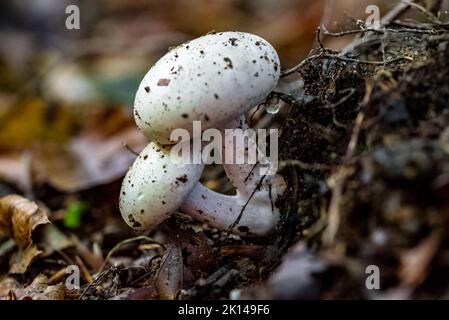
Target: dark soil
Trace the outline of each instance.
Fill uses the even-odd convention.
[[[283,241],[302,242],[306,245],[297,259],[311,254],[316,262],[323,263],[326,267],[314,276],[314,283],[320,290],[311,292],[309,286],[299,286],[289,294],[282,292],[290,298],[371,298],[375,296],[390,297],[439,298],[449,295],[449,282],[445,274],[449,271],[447,230],[449,213],[449,34],[439,29],[432,29],[436,34],[423,34],[403,29],[401,33],[388,32],[371,38],[347,56],[360,62],[346,60],[332,54],[314,59],[300,70],[304,83],[305,92],[309,97],[307,102],[293,101],[281,137],[283,143],[281,157],[288,165],[284,171],[291,187],[284,203],[286,224],[280,234],[287,237]],[[365,289],[366,269],[370,264],[380,268],[380,290],[369,291]],[[264,294],[252,292],[250,296],[278,297],[272,281],[264,286]],[[365,61],[388,61],[395,58],[395,62],[376,65]],[[292,230],[292,221],[297,229]]]

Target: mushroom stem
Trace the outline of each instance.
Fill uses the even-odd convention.
[[[268,190],[258,191],[256,196],[249,196],[238,193],[235,195],[226,195],[218,193],[198,183],[181,206],[181,210],[195,219],[206,223],[221,230],[228,230],[233,233],[246,236],[251,235],[265,235],[270,233],[279,221],[280,214],[274,203],[277,197],[275,189],[271,192]]]
[[[272,175],[264,175],[260,164],[229,164],[223,163],[227,176],[238,192],[234,195],[224,195],[211,190],[200,183],[197,184],[181,206],[181,210],[196,219],[207,223],[221,230],[228,230],[233,233],[243,235],[265,235],[270,233],[279,221],[280,213],[275,204],[278,197],[284,193],[286,185],[282,176],[276,174]],[[223,126],[229,129],[240,129],[245,130],[249,128],[244,116]],[[221,129],[224,138],[222,152],[223,160],[226,152],[226,134],[226,129]],[[256,142],[246,139],[244,140],[245,162],[248,156],[247,145]],[[234,163],[236,151],[235,146],[232,151]]]
[[[244,148],[245,152],[244,157],[245,163],[241,164],[236,164],[235,155],[232,163],[226,163],[225,155],[227,151],[227,145],[226,141],[230,134],[226,129],[238,129],[245,130],[250,129],[244,115],[224,126],[221,130],[223,137],[222,152],[223,166],[229,180],[239,193],[249,196],[258,188],[265,187],[272,184],[276,180],[278,185],[278,189],[283,186],[285,190],[285,182],[282,177],[276,174],[264,174],[270,170],[270,164],[262,164],[258,162],[254,164],[247,163],[248,157],[248,146],[252,145],[253,146],[258,144],[250,138],[244,140]],[[234,143],[233,146],[232,154],[236,154],[236,147]],[[258,149],[257,152],[263,155],[263,150]],[[264,158],[269,162],[267,157]]]

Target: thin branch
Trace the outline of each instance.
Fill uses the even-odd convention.
[[[123,142],[122,141],[122,146],[124,147],[130,152],[134,155],[137,156],[139,156],[139,153],[132,149],[128,144],[129,143]]]
[[[320,58],[323,56],[324,52],[321,52],[321,53],[313,55],[308,57],[302,61],[297,65],[293,67],[282,72],[281,73],[281,77],[285,77],[299,71],[301,69],[306,65],[312,61],[316,59]]]
[[[385,27],[391,24],[393,21],[397,19],[405,12],[410,8],[409,4],[402,2],[400,2],[381,19],[380,24]],[[351,52],[352,52],[359,46],[367,41],[372,40],[368,38],[369,39],[361,39],[355,40],[353,41],[342,50],[341,56],[343,56]]]
[[[324,164],[313,164],[305,163],[299,160],[284,160],[279,163],[280,168],[283,168],[289,166],[295,166],[301,168],[299,169],[308,170],[327,171],[332,169],[332,167],[328,165]]]
[[[322,26],[324,34],[328,36],[337,37],[342,37],[342,36],[358,34],[370,32],[378,34],[393,33],[409,33],[426,34],[433,35],[440,34],[448,32],[442,29],[424,29],[404,27],[400,29],[388,28],[379,28],[381,29],[373,28],[363,28],[359,29],[349,30],[338,32],[331,32],[327,30],[324,26]]]
[[[440,24],[443,22],[439,19],[433,14],[425,8],[419,4],[408,0],[402,0],[403,3],[408,4],[408,5],[424,14],[429,20],[436,24]]]
[[[410,8],[410,4],[401,1],[381,19],[381,25],[383,26],[387,26],[397,19]]]
[[[317,30],[317,41],[321,49],[322,50],[326,50],[326,49],[321,40],[321,27],[318,27]],[[323,27],[325,30],[324,24]]]
[[[127,245],[134,242],[143,240],[147,241],[151,243],[157,244],[163,248],[164,248],[164,246],[158,242],[151,238],[146,236],[136,236],[138,237],[129,238],[122,241],[115,245],[108,253],[98,273],[101,273],[104,269],[109,260],[114,253],[125,245]]]
[[[392,23],[392,25],[404,28],[408,28],[414,30],[418,29],[419,30],[433,30],[431,29],[442,30],[446,31],[449,26],[449,22],[444,22],[440,24],[428,23],[422,23],[415,20],[411,20],[403,21],[397,20]]]
[[[262,176],[257,185],[254,189],[250,195],[248,199],[242,208],[240,212],[238,217],[236,219],[228,228],[228,233],[229,235],[236,226],[237,226],[241,219],[246,208],[256,192],[258,191],[264,180],[266,176],[264,176],[266,175]]]
[[[405,56],[403,57],[397,57],[393,59],[391,59],[387,61],[378,61],[362,60],[353,58],[349,58],[336,55],[326,54],[322,56],[326,58],[334,59],[346,62],[350,62],[354,63],[372,65],[386,65],[391,64],[397,62],[401,60],[407,60],[412,61],[414,60],[410,57]]]

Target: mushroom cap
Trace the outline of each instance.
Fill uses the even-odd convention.
[[[177,164],[171,160],[170,153],[170,146],[164,147],[152,142],[150,142],[137,158],[123,180],[121,189],[119,206],[123,218],[129,226],[137,230],[148,230],[158,225],[169,217],[182,203],[198,182],[204,169],[204,165],[182,164]]]
[[[274,48],[265,40],[255,35],[241,32],[221,32],[203,36],[174,48],[161,58],[147,73],[141,83],[136,94],[134,107],[135,121],[146,137],[161,144],[173,144],[177,142],[170,141],[170,134],[174,129],[183,128],[192,133],[192,121],[201,121],[202,129],[217,128],[244,113],[264,100],[277,84],[280,74],[280,65],[279,58]]]

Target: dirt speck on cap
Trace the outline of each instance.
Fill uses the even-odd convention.
[[[171,81],[170,79],[165,79],[166,78],[162,79],[159,79],[158,83],[156,84],[159,86],[167,86],[169,85]]]

